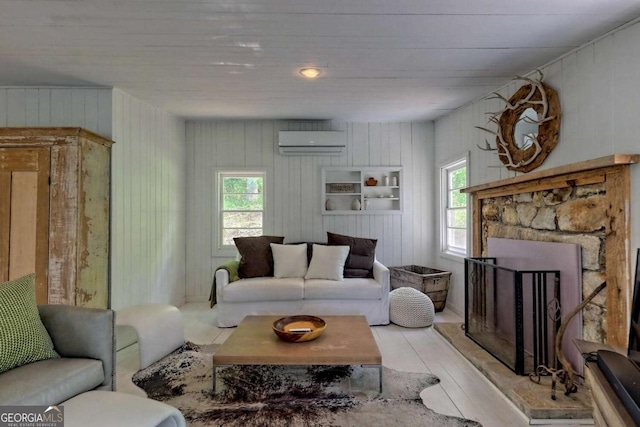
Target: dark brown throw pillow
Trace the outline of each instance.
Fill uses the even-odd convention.
[[[261,236],[259,237],[250,237],[234,238],[235,245],[241,256],[238,271],[238,277],[243,278],[262,277],[273,276],[274,270],[274,263],[270,245],[271,243],[282,244],[285,237],[271,236]]]
[[[328,245],[346,245],[350,246],[350,252],[345,264],[344,273],[344,278],[357,278],[362,277],[373,278],[373,266],[375,258],[375,250],[378,239],[360,238],[341,235],[328,232]]]
[[[307,245],[307,263],[310,264],[312,258],[313,252],[313,246],[314,244],[319,245],[327,245],[326,243],[308,242],[297,242],[295,243],[286,243],[289,245],[296,245],[304,243],[308,244]]]

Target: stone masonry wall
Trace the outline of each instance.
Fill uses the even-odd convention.
[[[482,228],[483,256],[488,256],[486,252],[488,237],[578,244],[582,247],[583,289],[583,299],[605,280],[605,231],[606,211],[605,188],[604,184],[594,184],[553,190],[524,193],[517,195],[482,199]],[[605,306],[605,292],[601,292],[583,311],[583,339],[591,341],[602,342],[606,341]]]

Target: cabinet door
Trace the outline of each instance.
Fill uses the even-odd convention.
[[[36,297],[39,304],[47,303],[48,235],[49,185],[49,148],[33,148],[29,149],[13,148],[0,148],[0,282],[18,278],[31,273],[36,273]]]

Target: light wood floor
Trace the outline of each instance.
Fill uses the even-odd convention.
[[[442,414],[458,416],[479,421],[485,427],[520,426],[529,425],[529,420],[518,410],[474,367],[432,328],[410,329],[391,324],[387,326],[377,326],[372,328],[383,358],[383,365],[394,369],[411,372],[427,372],[438,376],[441,382],[437,385],[428,388],[420,394],[426,406]],[[234,328],[216,328],[216,309],[210,310],[207,303],[188,303],[180,308],[184,319],[186,339],[198,344],[222,343],[232,332]],[[130,380],[132,374],[139,369],[137,345],[133,345],[119,352],[117,356],[117,390],[134,394],[145,395]],[[446,309],[441,313],[436,314],[435,322],[462,322],[461,318],[454,313]],[[573,424],[557,422],[549,425],[567,427]]]

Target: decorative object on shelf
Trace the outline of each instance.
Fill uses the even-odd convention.
[[[306,315],[296,315],[294,316],[286,317],[279,319],[274,322],[272,327],[275,334],[282,340],[290,342],[303,342],[315,339],[323,332],[326,327],[326,322],[322,319],[318,317]]]
[[[352,208],[352,210],[361,210],[361,204],[360,200],[356,198],[357,199],[354,199],[351,206]]]
[[[521,80],[527,83],[523,86],[508,100],[496,92],[487,99],[499,99],[505,102],[506,106],[500,111],[490,113],[489,121],[499,126],[497,131],[478,126],[475,127],[496,136],[496,146],[492,147],[489,142],[485,139],[485,147],[477,146],[484,151],[497,151],[499,158],[507,169],[518,172],[528,172],[540,166],[548,155],[557,144],[560,125],[561,110],[558,95],[556,91],[542,82],[544,75],[539,69],[539,79],[516,76],[513,81]]]
[[[328,198],[325,203],[325,208],[327,211],[331,211],[336,209],[336,207],[335,203],[332,199]]]
[[[354,193],[355,191],[355,184],[351,183],[332,183],[334,184],[329,184],[329,191],[332,193]]]
[[[382,185],[386,186],[389,186],[389,176],[387,175],[386,174],[383,178],[383,182],[384,184]]]
[[[375,178],[371,177],[369,177],[366,182],[366,185],[369,186],[376,186],[378,182]]]
[[[364,210],[367,210],[369,207],[369,199],[367,198],[365,198],[364,203]]]
[[[398,180],[396,176],[393,176],[392,179],[392,185],[394,186],[398,186]]]

